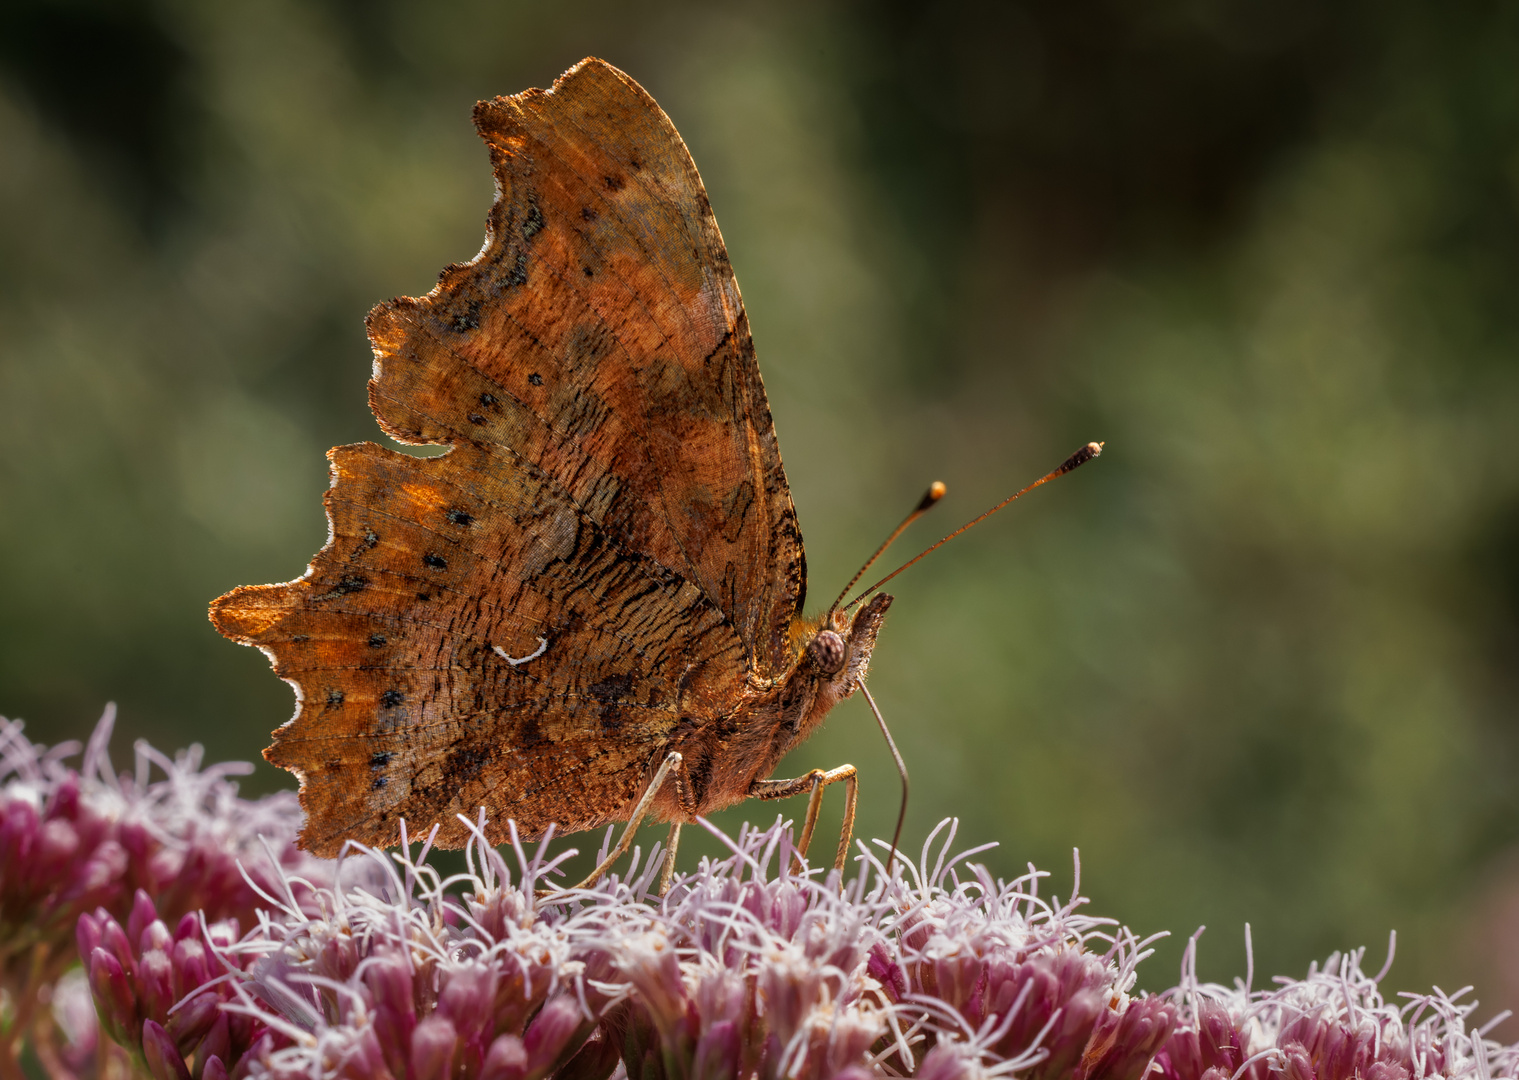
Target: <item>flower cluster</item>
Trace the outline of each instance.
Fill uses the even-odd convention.
[[[1485,1038],[1486,1032],[1508,1015],[1503,1013],[1478,1030],[1467,1027],[1477,1002],[1459,1002],[1463,995],[1401,993],[1402,1004],[1385,1002],[1378,985],[1393,957],[1375,977],[1361,969],[1365,949],[1332,956],[1301,980],[1277,978],[1275,989],[1252,991],[1248,979],[1231,988],[1196,981],[1195,937],[1188,947],[1182,984],[1169,993],[1186,1020],[1155,1058],[1157,1080],[1403,1080],[1515,1077],[1519,1072],[1519,1046],[1502,1046]]]
[[[73,742],[46,749],[25,739],[22,724],[0,717],[0,989],[8,1016],[0,1027],[0,1069],[17,1060],[24,1038],[45,1062],[60,1062],[59,1027],[76,1051],[94,1040],[90,1017],[67,1014],[78,987],[57,988],[59,977],[80,961],[74,935],[81,916],[98,912],[126,922],[139,891],[153,897],[156,911],[171,924],[200,911],[212,921],[230,918],[251,924],[263,902],[257,888],[276,888],[287,873],[329,883],[325,865],[298,852],[292,844],[300,819],[296,800],[288,792],[251,802],[239,797],[232,777],[251,769],[242,763],[201,768],[198,746],[171,760],[139,741],[134,772],[116,775],[107,752],[115,715],[109,707],[85,747]],[[66,762],[84,750],[77,768]]]
[[[952,821],[930,836],[917,863],[888,868],[862,846],[853,879],[792,866],[791,831],[785,821],[725,838],[727,858],[706,860],[657,896],[658,848],[590,889],[555,885],[566,851],[490,848],[478,820],[465,872],[446,879],[420,854],[352,848],[334,863],[305,859],[289,847],[296,817],[289,800],[239,801],[223,770],[201,770],[192,754],[171,762],[139,745],[137,777],[114,778],[104,757],[109,716],[74,772],[60,762],[78,747],[44,751],[4,725],[6,774],[0,797],[0,884],[9,980],[30,969],[32,983],[6,983],[7,1033],[28,1032],[40,1063],[52,1076],[139,1075],[164,1080],[333,1077],[449,1080],[861,1080],[889,1075],[964,1080],[1015,1074],[1041,1080],[1319,1080],[1519,1080],[1519,1048],[1499,1046],[1469,1022],[1475,1005],[1436,992],[1389,1004],[1355,952],[1265,990],[1200,984],[1192,941],[1180,986],[1153,997],[1133,990],[1149,942],[1084,911],[1077,884],[1067,898],[1041,896],[1042,873],[1000,882],[953,848]],[[52,1008],[25,1018],[15,985],[38,987],[45,975]],[[262,860],[252,859],[260,832],[272,840]],[[13,1046],[0,1075],[19,1075]],[[72,917],[71,941],[56,931]],[[150,763],[167,778],[149,782]],[[68,1039],[45,1037],[49,1023]]]
[[[1128,993],[1145,943],[1078,911],[1081,901],[1041,899],[1038,873],[1004,884],[948,855],[954,834],[931,837],[919,866],[888,876],[878,860],[842,889],[838,876],[790,872],[790,829],[780,821],[767,830],[744,829],[726,859],[705,861],[661,898],[650,892],[659,854],[588,890],[548,886],[567,851],[552,859],[516,848],[515,874],[478,831],[466,874],[444,881],[421,855],[359,851],[377,871],[364,886],[316,889],[317,909],[287,901],[235,945],[200,927],[209,951],[226,957],[215,985],[221,1011],[253,1020],[233,1069],[271,1077],[456,1077],[501,1080],[724,1077],[815,1078],[920,1075],[947,1079],[1030,1070],[1054,1080],[1139,1080],[1175,1025],[1176,1005]],[[131,1040],[131,1023],[141,1023],[144,1058],[158,1078],[219,1075],[227,1059],[211,1062],[201,1014],[211,991],[175,981],[187,967],[167,957],[171,935],[159,924],[145,933],[141,955],[159,949],[162,986],[173,984],[195,1019],[164,1023],[158,996],[110,989],[117,968],[95,947],[90,982],[113,1037]]]
[[[198,914],[184,914],[173,933],[160,918],[151,897],[139,889],[125,928],[104,909],[80,917],[77,928],[78,953],[87,966],[88,982],[104,1032],[120,1046],[141,1053],[141,1062],[154,1077],[189,1078],[187,1060],[195,1062],[195,1075],[206,1080],[222,1080],[248,1056],[252,1061],[284,1041],[254,1018],[222,1007],[235,999],[228,977],[246,977],[245,959],[232,949],[240,940],[238,920],[230,919],[207,926]]]

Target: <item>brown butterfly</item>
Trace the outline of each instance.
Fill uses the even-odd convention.
[[[446,267],[431,294],[379,304],[366,322],[376,358],[368,400],[384,432],[402,443],[448,445],[443,456],[419,459],[366,442],[330,450],[329,539],[300,580],[234,590],[212,603],[211,620],[224,636],[261,648],[297,692],[298,708],[264,755],[299,777],[306,850],[333,856],[344,840],[393,845],[403,818],[413,830],[437,823],[440,846],[462,847],[472,835],[460,820],[486,808],[488,839],[501,843],[511,818],[524,839],[642,817],[681,823],[744,800],[813,792],[803,846],[824,784],[847,781],[844,857],[854,804],[853,766],[790,780],[767,780],[780,758],[814,731],[834,705],[860,688],[891,596],[806,619],[804,550],[738,288],[700,177],[670,119],[631,78],[600,60],[585,59],[552,87],[477,104],[474,122],[489,148],[498,186],[483,250],[469,263]]]

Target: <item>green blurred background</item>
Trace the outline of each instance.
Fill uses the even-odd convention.
[[[108,698],[121,703],[120,733],[169,748],[200,740],[212,758],[255,759],[293,700],[257,652],[222,641],[204,619],[207,601],[234,585],[294,578],[324,539],[325,448],[379,436],[365,405],[364,313],[380,299],[428,291],[440,267],[476,252],[493,188],[468,112],[475,99],[546,84],[584,54],[605,56],[641,81],[672,115],[703,172],[746,299],[810,555],[814,602],[824,604],[932,478],[951,494],[902,547],[905,556],[1097,438],[1104,458],[978,529],[900,579],[871,680],[914,773],[908,847],[948,814],[1004,875],[1034,861],[1068,891],[1074,846],[1096,911],[1178,934],[1142,971],[1151,988],[1174,982],[1182,938],[1203,922],[1202,975],[1243,973],[1242,923],[1253,924],[1258,978],[1364,943],[1378,967],[1390,927],[1401,933],[1392,989],[1476,983],[1487,1013],[1519,1002],[1519,717],[1519,295],[1519,5],[1281,0],[737,4],[135,0],[9,1],[0,17],[0,704],[47,742],[84,734]],[[863,703],[855,699],[784,770],[853,761],[863,769],[862,832],[889,835],[898,784]],[[251,790],[288,782],[262,763]]]

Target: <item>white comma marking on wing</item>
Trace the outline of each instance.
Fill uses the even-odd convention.
[[[541,656],[547,651],[549,642],[546,637],[538,636],[539,645],[535,651],[525,656],[518,658],[513,658],[500,645],[493,645],[491,649],[510,665],[514,667],[528,662]]]

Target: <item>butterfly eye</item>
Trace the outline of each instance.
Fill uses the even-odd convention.
[[[815,664],[825,673],[833,674],[841,670],[844,666],[846,655],[845,643],[841,636],[832,630],[823,630],[809,643],[808,650]]]

